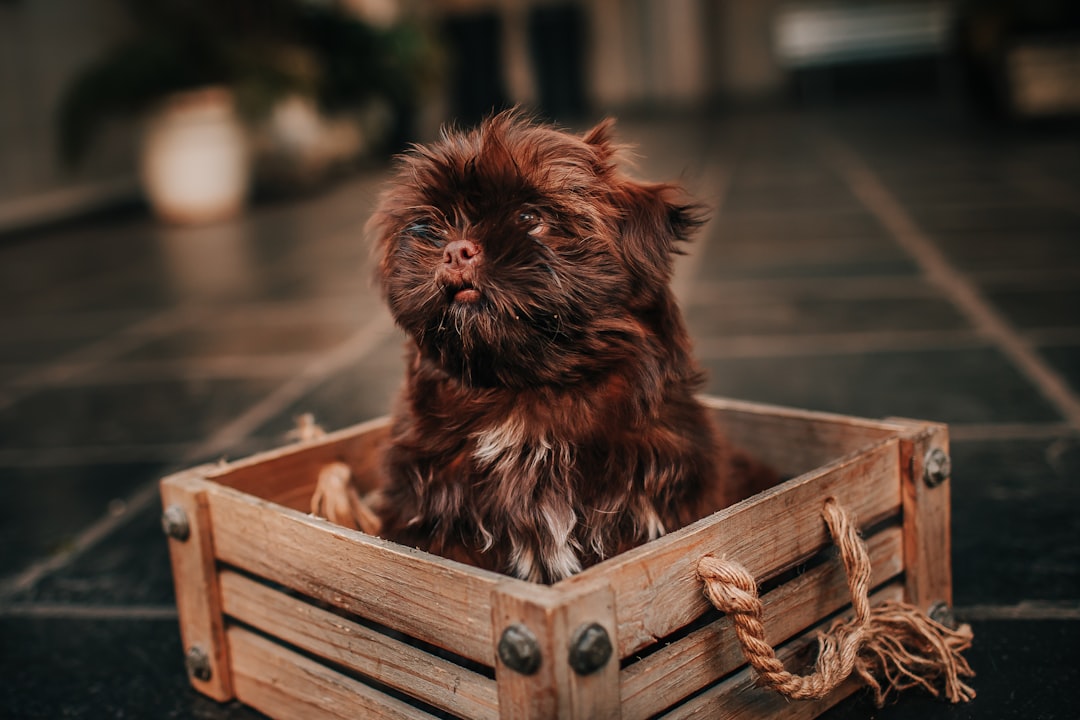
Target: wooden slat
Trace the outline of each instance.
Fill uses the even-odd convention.
[[[860,683],[850,679],[824,699],[815,701],[793,701],[771,690],[758,686],[756,674],[751,668],[747,668],[682,705],[663,715],[664,720],[709,719],[721,717],[725,720],[771,720],[775,718],[806,720],[816,717],[860,688]],[[805,655],[810,647],[816,645],[816,634],[828,628],[828,623],[821,623],[777,650],[777,656],[793,671],[801,671],[793,658]],[[902,584],[898,582],[889,585],[871,595],[871,603],[876,605],[889,600],[902,600],[904,591]],[[813,668],[803,668],[801,672],[808,672]]]
[[[600,669],[588,675],[578,675],[569,665],[569,649],[574,632],[584,625],[596,623],[604,627],[610,637],[614,639],[615,617],[611,589],[605,585],[579,587],[571,591],[555,592],[543,586],[530,586],[519,583],[507,583],[494,590],[492,602],[496,642],[508,626],[519,624],[529,629],[537,638],[542,659],[539,669],[531,675],[524,675],[506,666],[500,659],[496,665],[496,677],[498,685],[500,717],[524,720],[613,720],[619,717],[619,662],[614,656]]]
[[[219,560],[341,608],[489,666],[495,664],[491,638],[491,590],[507,577],[470,567],[348,529],[216,485],[208,495],[215,532],[215,551]]]
[[[835,414],[796,410],[774,406],[706,396],[701,400],[713,410],[714,417],[722,430],[736,445],[769,462],[785,477],[797,475],[896,433],[899,427],[888,422],[866,420]],[[296,499],[312,489],[319,470],[328,463],[339,461],[350,464],[359,487],[366,492],[380,483],[381,451],[389,432],[389,418],[383,417],[329,434],[322,438],[264,452],[210,471],[208,478],[227,486],[293,507],[300,507]]]
[[[276,501],[280,498],[296,494],[298,488],[309,487],[313,489],[320,470],[331,462],[343,462],[349,465],[358,486],[365,492],[374,488],[380,484],[381,447],[389,434],[389,418],[381,418],[331,433],[321,438],[275,449],[215,468],[206,474],[208,479],[263,499]]]
[[[272,497],[265,498],[266,500],[303,513],[310,513],[312,510],[312,499],[316,486],[315,482],[304,482],[304,483]]]
[[[821,511],[824,499],[832,496],[865,523],[896,513],[900,505],[898,440],[894,438],[772,488],[664,537],[610,559],[554,586],[558,588],[602,580],[610,583],[615,593],[619,630],[618,644],[621,658],[668,635],[699,617],[707,606],[696,573],[697,560],[707,554],[736,559],[759,579],[767,579],[811,556],[830,542]]]
[[[163,507],[167,509],[172,506],[182,509],[191,531],[186,539],[169,538],[168,543],[174,580],[183,651],[187,653],[196,648],[205,652],[209,660],[210,674],[207,680],[188,675],[193,687],[218,701],[230,700],[233,696],[228,648],[225,638],[214,552],[211,520],[207,504],[207,489],[212,486],[202,478],[203,468],[196,468],[166,478],[161,482],[160,489]]]
[[[228,628],[228,637],[233,659],[236,695],[241,702],[271,717],[280,720],[351,720],[358,718],[384,718],[388,720],[431,720],[431,715],[353,679],[334,671],[268,640],[236,626]]]
[[[841,415],[792,409],[705,396],[702,400],[712,411],[713,418],[723,435],[735,445],[770,465],[783,477],[793,477],[822,466],[838,458],[898,434],[904,427],[885,421],[872,421]]]
[[[222,606],[227,615],[298,648],[360,673],[380,683],[396,688],[433,706],[467,718],[498,718],[498,703],[495,682],[467,669],[278,591],[232,571],[224,571],[220,575]]]
[[[729,617],[721,618],[631,665],[622,672],[622,720],[651,717],[669,705],[672,698],[686,697],[745,664],[745,659],[735,637]],[[768,642],[775,647],[851,602],[843,565],[837,557],[785,583],[762,597]],[[872,585],[878,585],[893,578],[903,571],[903,537],[900,527],[891,527],[869,538],[867,544],[872,566]]]
[[[952,606],[950,481],[930,488],[924,479],[926,455],[933,447],[949,453],[948,429],[945,425],[908,420],[910,431],[901,441],[901,469],[903,474],[902,491],[904,517],[906,582],[907,601],[928,613],[937,602]]]

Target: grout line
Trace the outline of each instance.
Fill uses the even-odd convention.
[[[949,442],[1007,441],[1014,440],[1054,440],[1071,437],[1076,434],[1076,430],[1066,423],[1000,423],[972,424],[957,423],[949,425]]]
[[[1080,214],[1080,192],[1069,184],[1039,170],[1026,163],[1020,164],[1015,163],[1009,168],[1008,179],[1012,185],[1030,197],[1046,202],[1048,200],[1051,206],[1061,209],[1074,214]]]
[[[1073,326],[1069,327],[1048,327],[1036,328],[1024,331],[1023,335],[1036,345],[1043,347],[1079,345],[1080,341],[1080,327]]]
[[[109,363],[54,363],[52,373],[56,378],[49,386],[85,386],[142,383],[150,381],[236,379],[273,379],[291,376],[319,356],[316,352],[235,356],[175,358],[155,360],[139,360]],[[14,388],[38,387],[37,383],[16,379],[11,383]]]
[[[684,305],[685,309],[714,308],[718,306],[768,305],[778,301],[789,302],[793,300],[846,303],[870,300],[915,300],[920,299],[943,300],[940,291],[924,281],[922,277],[884,275],[853,278],[830,278],[820,277],[793,279],[766,278],[734,280],[719,280],[699,282],[691,298]],[[1036,346],[1080,344],[1080,328],[1073,326],[1046,326],[1019,329],[1018,333]],[[1006,275],[996,276],[995,289],[1025,293],[1059,288],[1071,290],[1080,282],[1080,269],[1067,275],[1071,283],[1048,284],[1022,273],[1010,281]],[[797,342],[807,334],[790,332],[770,335],[766,337],[788,337]],[[844,335],[877,334],[881,331],[866,330],[842,333]],[[977,284],[986,285],[981,275],[976,275]],[[902,333],[919,331],[897,330]]]
[[[822,136],[819,140],[822,152],[826,159],[846,181],[855,195],[920,266],[925,276],[966,316],[976,329],[994,344],[1039,390],[1059,411],[1074,429],[1080,430],[1080,401],[1062,377],[1039,356],[1032,346],[985,298],[968,278],[952,266],[931,238],[927,236],[899,202],[855,152],[835,138]]]
[[[244,440],[261,425],[270,420],[328,376],[362,359],[376,347],[379,340],[393,329],[393,323],[388,313],[380,309],[371,321],[336,348],[315,359],[298,375],[287,381],[216,432],[208,441],[197,448],[196,456],[215,455]],[[192,457],[188,460],[195,460],[199,457]]]
[[[361,359],[377,346],[378,340],[392,329],[393,324],[388,313],[380,310],[368,323],[340,345],[312,362],[299,374],[281,385],[217,431],[208,439],[191,447],[180,460],[180,465],[188,465],[222,453],[243,441],[262,424],[271,419],[329,375]],[[117,515],[107,514],[81,532],[65,552],[36,562],[12,578],[0,584],[0,598],[12,595],[34,586],[44,576],[66,565],[89,550],[105,537],[158,500],[158,483],[155,479],[132,493],[125,501],[126,512]]]
[[[1080,620],[1080,605],[1074,602],[1057,602],[1023,601],[1015,605],[975,605],[954,607],[954,614],[960,621],[1028,620]]]
[[[99,340],[82,346],[41,367],[35,368],[8,381],[8,388],[0,392],[0,410],[6,409],[18,400],[45,385],[63,384],[92,368],[97,367],[158,337],[174,330],[191,321],[193,314],[187,307],[162,311],[112,333]]]
[[[50,467],[87,464],[151,462],[164,463],[175,462],[176,458],[189,456],[196,443],[164,443],[160,444],[126,445],[99,445],[55,447],[0,448],[0,467]]]
[[[0,329],[6,342],[63,339],[70,339],[73,334],[76,340],[85,339],[90,343],[95,335],[122,331],[124,328],[147,319],[147,313],[136,310],[91,310],[84,311],[45,313],[38,311],[0,319]]]
[[[979,285],[1001,291],[1012,291],[1025,292],[1060,289],[1074,290],[1080,282],[1080,267],[1066,266],[1036,270],[1011,269],[977,270],[968,273]]]
[[[374,288],[364,287],[354,293],[285,300],[257,299],[235,301],[221,307],[206,308],[196,304],[185,306],[182,311],[203,316],[216,327],[257,323],[261,325],[282,324],[355,324],[359,313],[350,303],[359,296],[376,292]],[[0,332],[4,332],[6,340],[64,339],[75,333],[84,334],[96,326],[112,326],[111,334],[123,333],[126,328],[150,321],[152,316],[129,310],[48,313],[0,319]],[[175,308],[160,311],[155,315],[166,315],[181,311]]]
[[[696,356],[702,360],[854,354],[873,352],[892,352],[903,351],[922,352],[977,348],[986,347],[988,340],[979,333],[968,330],[945,330],[941,331],[894,331],[851,333],[831,333],[796,335],[752,335],[702,339],[695,343]]]
[[[908,275],[880,275],[875,276],[841,277],[769,278],[719,280],[703,281],[698,284],[691,304],[709,306],[721,303],[755,303],[793,297],[821,300],[851,301],[873,299],[906,299],[939,298],[939,294],[919,277]]]
[[[75,620],[162,620],[175,621],[178,617],[178,611],[175,605],[142,605],[122,606],[108,605],[104,606],[77,604],[49,603],[15,603],[6,605],[0,604],[0,618],[56,619]]]
[[[65,551],[37,561],[18,574],[0,583],[0,599],[32,587],[44,576],[63,567],[99,542],[115,530],[123,525],[138,512],[154,503],[157,497],[157,482],[153,481],[137,489],[124,500],[125,512],[116,514],[108,513],[79,533]]]

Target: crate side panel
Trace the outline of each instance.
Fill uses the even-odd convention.
[[[494,681],[453,663],[264,585],[240,574],[226,570],[221,573],[222,606],[228,616],[300,649],[418,698],[430,705],[457,715],[478,720],[498,717],[498,700]]]
[[[746,664],[728,617],[721,618],[627,667],[622,674],[623,720],[650,717],[670,705],[671,699],[685,697]],[[764,623],[769,644],[778,646],[851,602],[844,568],[837,556],[828,561],[794,578],[762,596],[765,613]],[[872,567],[872,587],[893,579],[903,571],[903,547],[902,530],[892,526],[866,540]]]
[[[224,465],[208,473],[208,478],[219,484],[274,502],[300,493],[307,487],[309,496],[323,467],[334,462],[344,462],[351,468],[355,483],[364,493],[380,485],[382,448],[389,434],[389,419],[381,418],[369,422],[329,434],[321,438],[275,449]]]
[[[898,434],[903,427],[888,422],[865,420],[847,416],[791,409],[706,397],[702,400],[710,407],[712,416],[720,431],[732,444],[774,468],[783,477],[793,477],[822,466],[834,460]]]
[[[726,720],[769,720],[780,717],[799,720],[815,718],[859,689],[861,685],[851,677],[825,698],[818,700],[791,700],[772,690],[758,686],[756,673],[748,667],[684,704],[663,715],[664,720],[685,720],[691,718],[713,718],[722,717]],[[812,666],[803,668],[817,643],[817,634],[826,630],[829,623],[821,623],[776,650],[777,657],[793,672],[811,673]],[[904,591],[902,583],[897,582],[885,586],[870,596],[873,605],[892,600],[902,600]]]
[[[302,718],[306,720],[352,720],[356,718],[384,718],[388,720],[431,720],[431,715],[278,645],[271,641],[237,627],[229,627],[228,638],[233,653],[236,695],[241,702],[271,717],[281,719]]]
[[[215,531],[215,549],[218,559],[243,570],[489,666],[494,664],[491,640],[491,589],[505,578],[372,537],[217,486],[208,494]]]
[[[619,555],[555,586],[568,588],[603,578],[614,588],[618,613],[620,657],[626,656],[674,632],[700,616],[708,607],[695,569],[700,558],[708,554],[738,560],[759,580],[771,578],[814,554],[831,542],[821,514],[825,498],[834,497],[865,524],[897,513],[900,506],[898,440],[892,439],[772,488],[669,535]]]

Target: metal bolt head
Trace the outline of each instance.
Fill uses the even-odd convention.
[[[601,669],[612,656],[613,648],[610,638],[605,628],[597,623],[592,623],[579,627],[570,642],[569,663],[573,670],[580,675],[588,675]]]
[[[186,541],[190,535],[190,525],[186,513],[182,507],[174,504],[167,507],[164,511],[162,517],[162,528],[166,535],[181,542]]]
[[[518,623],[508,626],[503,632],[498,645],[498,653],[501,660],[507,667],[524,675],[532,675],[539,669],[542,661],[540,646],[535,635],[523,624]]]
[[[924,480],[929,487],[935,487],[948,480],[951,474],[951,462],[949,456],[940,448],[935,447],[929,450],[924,461]]]
[[[193,646],[188,651],[185,658],[185,663],[188,674],[192,677],[200,681],[208,681],[212,675],[212,670],[209,657],[205,651],[198,646]]]

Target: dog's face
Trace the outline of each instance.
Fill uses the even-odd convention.
[[[515,113],[502,113],[468,133],[448,133],[436,144],[418,148],[403,158],[370,223],[378,244],[380,283],[395,320],[416,342],[422,355],[437,362],[445,371],[471,385],[514,387],[577,382],[625,358],[648,329],[642,319],[666,295],[676,243],[700,223],[696,208],[682,200],[677,187],[634,182],[616,169],[608,121],[580,137],[528,122]]]

